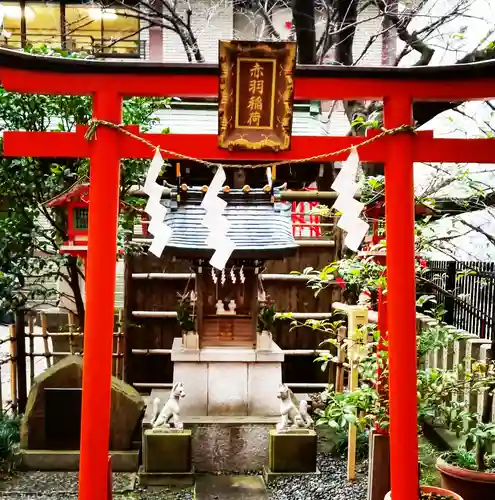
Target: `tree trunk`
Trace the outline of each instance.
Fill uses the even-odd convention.
[[[292,6],[293,16],[297,40],[298,52],[298,64],[316,64],[316,41],[315,18],[315,11],[314,0],[292,0]]]
[[[82,332],[84,331],[85,309],[84,301],[83,301],[79,278],[80,278],[80,271],[77,258],[73,256],[69,256],[67,266],[69,274],[69,284],[72,290],[76,307],[77,314],[79,322],[79,326]]]

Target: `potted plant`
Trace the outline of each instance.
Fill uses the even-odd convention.
[[[494,399],[495,383],[495,335],[492,341],[490,359],[486,362],[473,363],[472,372],[466,375],[466,381],[471,384],[470,388],[474,391],[485,391],[485,399],[481,415],[473,415],[470,421],[466,435],[465,448],[444,454],[437,461],[436,466],[441,475],[442,486],[447,487],[463,496],[465,500],[477,500],[495,498],[495,456],[488,453],[495,441],[495,424],[492,420],[492,411]],[[457,433],[464,432],[465,427]]]
[[[198,348],[199,346],[197,336],[195,330],[195,322],[194,313],[195,297],[194,292],[186,292],[184,295],[178,294],[179,298],[179,304],[177,310],[177,318],[182,335],[183,348]],[[189,343],[188,339],[191,339]]]
[[[262,305],[259,312],[258,317],[257,349],[262,350],[270,350],[272,346],[272,337],[276,316],[275,305],[268,298]]]
[[[464,500],[461,496],[446,489],[433,486],[420,486],[419,491],[419,500]],[[392,500],[391,494],[390,492],[385,496],[385,500]]]

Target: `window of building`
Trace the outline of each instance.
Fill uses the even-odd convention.
[[[2,46],[10,48],[21,48],[21,23],[22,11],[19,3],[9,2],[3,3],[4,20],[3,23],[4,33],[2,33],[1,42]],[[25,15],[26,19],[34,17],[34,12],[30,9],[25,8]]]
[[[88,208],[75,208],[74,211],[74,230],[78,231],[83,230],[87,230],[88,228]]]
[[[139,19],[125,16],[130,14],[123,9],[102,9],[98,7],[90,7],[78,5],[67,5],[65,15],[66,27],[65,31],[67,49],[107,55],[111,54],[128,55],[140,55]]]
[[[26,17],[26,42],[30,45],[36,46],[45,45],[55,48],[59,48],[61,44],[60,4],[52,3],[42,3],[28,2],[25,7]]]
[[[4,36],[0,36],[0,45],[11,48],[21,48],[23,43],[38,46],[43,44],[55,48],[64,48],[70,51],[86,52],[98,56],[106,56],[111,57],[113,53],[121,57],[139,57],[144,51],[140,44],[140,23],[133,13],[122,9],[103,9],[95,5],[79,4],[68,5],[57,3],[45,3],[32,1],[26,3],[24,11],[25,19],[25,33],[22,33],[22,10],[19,2],[10,2],[2,3],[4,11]]]

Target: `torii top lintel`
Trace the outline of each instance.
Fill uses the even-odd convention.
[[[218,66],[209,64],[159,64],[151,62],[116,62],[37,56],[0,48],[0,77],[3,87],[9,91],[45,94],[90,95],[104,105],[112,100],[112,96],[165,96],[214,98],[218,97],[219,79]],[[300,100],[338,100],[375,98],[389,100],[404,98],[422,100],[456,101],[495,98],[495,60],[483,62],[436,67],[432,66],[407,68],[383,67],[297,66],[295,82],[295,99]],[[308,157],[308,151],[317,156],[359,145],[365,140],[361,137],[293,137],[291,150],[282,152],[250,151],[231,151],[219,149],[217,135],[140,134],[138,125],[127,129],[158,147],[178,154],[166,154],[171,160],[186,155],[216,161],[292,161]],[[85,127],[78,127],[76,132],[4,132],[4,156],[56,157],[75,158],[90,157],[94,142],[85,140]],[[414,149],[414,162],[468,162],[491,163],[495,155],[495,142],[484,139],[434,139],[431,131],[416,133]],[[147,145],[123,134],[118,134],[118,150],[121,158],[150,158],[154,150]],[[360,148],[359,153],[363,161],[382,162],[394,138],[390,136]],[[348,151],[337,155],[321,158],[321,162],[345,160]],[[107,120],[108,116],[103,116],[93,108],[94,118]]]
[[[211,64],[174,64],[143,61],[130,62],[90,60],[37,56],[0,48],[0,75],[4,88],[10,91],[51,94],[88,95],[104,89],[116,91],[123,96],[217,97],[218,93],[218,66]],[[400,93],[417,100],[431,100],[442,101],[495,98],[495,60],[445,66],[405,67],[351,67],[335,65],[298,66],[296,70],[295,100],[319,100],[378,99]]]

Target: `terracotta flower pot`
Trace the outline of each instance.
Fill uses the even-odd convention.
[[[458,494],[446,489],[433,486],[421,486],[421,491],[425,493],[435,493],[441,495],[447,496],[449,495],[455,500],[465,500]],[[384,500],[391,500],[391,492],[388,492]]]
[[[441,482],[442,486],[456,492],[463,497],[464,500],[474,500],[495,499],[495,473],[491,473],[479,472],[466,469],[448,464],[443,459],[439,458],[436,463],[436,467],[441,475]]]

